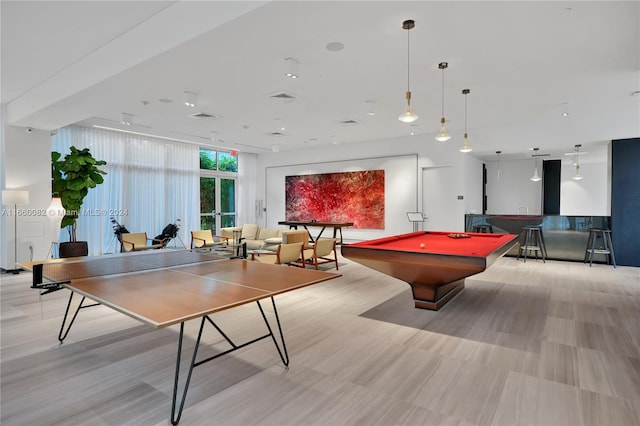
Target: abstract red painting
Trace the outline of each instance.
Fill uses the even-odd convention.
[[[385,175],[384,170],[370,170],[366,171],[302,175],[285,177],[286,198],[286,221],[351,222],[355,223],[353,228],[368,229],[384,229],[385,195]]]

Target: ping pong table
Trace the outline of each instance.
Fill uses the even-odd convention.
[[[193,369],[198,366],[262,340],[271,338],[284,365],[288,370],[289,358],[274,296],[296,289],[336,278],[341,275],[328,272],[265,264],[239,259],[222,259],[218,256],[189,250],[160,250],[153,252],[135,252],[95,257],[73,258],[19,263],[33,273],[33,288],[40,289],[43,294],[64,289],[71,290],[58,337],[60,344],[67,337],[80,311],[96,305],[104,305],[158,329],[180,324],[170,420],[176,426],[181,418]],[[268,333],[241,344],[235,343],[211,318],[211,314],[256,301]],[[230,344],[230,349],[201,360],[196,359],[205,324],[209,324]],[[186,377],[180,378],[180,373],[185,321],[201,318],[199,330]],[[278,338],[260,302],[270,297],[278,332]],[[179,403],[179,383],[183,382]],[[72,309],[74,297],[76,307]]]

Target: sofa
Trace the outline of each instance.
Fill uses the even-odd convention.
[[[256,250],[261,249],[277,251],[277,246],[282,243],[282,233],[287,231],[286,230],[277,228],[262,228],[255,224],[246,224],[242,226],[221,228],[221,236],[229,238],[229,242],[235,242],[234,238],[239,234],[240,236],[247,245],[247,250]]]

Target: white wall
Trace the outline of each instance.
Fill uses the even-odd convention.
[[[18,206],[19,211],[25,215],[17,215],[17,261],[23,261],[46,258],[52,242],[59,232],[47,216],[46,211],[51,201],[51,151],[50,132],[35,129],[31,132],[27,132],[25,128],[13,126],[3,126],[4,134],[4,154],[2,158],[2,169],[4,181],[4,189],[25,190],[29,192],[29,204],[24,206]],[[2,241],[3,245],[2,268],[7,269],[13,269],[14,261],[14,216],[2,215],[5,233]],[[13,209],[13,206],[3,206],[3,210]],[[33,255],[29,248],[33,248]]]
[[[263,223],[255,221],[262,218],[257,214],[256,207],[256,183],[261,182],[256,173],[257,169],[256,164],[256,155],[247,153],[238,153],[238,177],[236,189],[238,191],[237,196],[237,211],[236,224],[251,223],[258,223],[263,226]]]
[[[560,214],[569,216],[578,215],[609,216],[611,211],[610,204],[610,178],[607,163],[581,163],[580,170],[583,179],[578,181],[572,179],[575,174],[575,168],[571,163],[563,164],[561,170]]]
[[[464,155],[463,157],[464,161],[463,186],[461,194],[464,196],[464,213],[482,214],[483,194],[483,186],[484,184],[481,178],[483,171],[483,162],[471,155]]]
[[[534,171],[534,161],[530,159],[500,161],[500,171],[498,179],[498,165],[497,161],[486,162],[487,168],[487,214],[522,214],[526,211],[530,214],[541,214],[542,210],[541,204],[542,186],[542,181],[534,182],[530,180]],[[538,165],[538,173],[542,174],[542,167],[540,159]]]

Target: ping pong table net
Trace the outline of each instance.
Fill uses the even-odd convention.
[[[86,278],[137,272],[148,270],[167,268],[222,259],[223,257],[212,254],[187,250],[164,250],[146,254],[140,254],[134,253],[109,256],[92,257],[56,263],[50,263],[34,264],[33,269],[33,281],[32,288],[44,289],[50,291],[55,291],[74,279]]]

